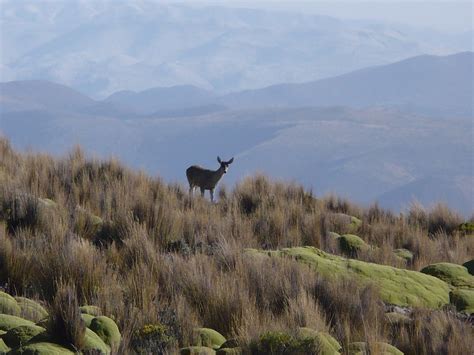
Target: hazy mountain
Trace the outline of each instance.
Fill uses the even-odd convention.
[[[401,59],[425,53],[444,54],[472,49],[472,38],[465,34],[444,36],[432,31],[417,31],[401,26],[341,20],[323,16],[257,10],[183,5],[170,5],[148,1],[40,1],[13,1],[3,0],[2,5],[2,28],[7,30],[0,32],[2,52],[0,70],[1,80],[45,79],[68,85],[95,97],[104,97],[122,89],[140,91],[153,87],[192,85],[221,92],[258,88],[282,82],[301,82],[337,75],[367,66],[385,64]]]
[[[214,100],[215,96],[212,92],[189,85],[182,85],[184,86],[162,87],[154,88],[139,92],[127,91],[121,91],[113,94],[106,99],[105,102],[112,103],[139,113],[146,114],[150,114],[157,111],[179,109],[204,106],[212,104]]]
[[[220,99],[222,103],[235,107],[260,107],[264,106],[281,107],[320,106],[337,105],[359,107],[382,105],[387,105],[414,110],[458,115],[473,116],[473,102],[474,98],[472,81],[474,77],[474,52],[465,52],[447,56],[419,56],[388,65],[367,68],[336,77],[300,84],[280,84],[257,90],[246,91],[227,95]]]

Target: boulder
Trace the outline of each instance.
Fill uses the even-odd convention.
[[[0,313],[3,314],[8,314],[10,315],[19,316],[20,314],[21,309],[17,302],[13,297],[6,293],[0,291]]]
[[[454,305],[458,311],[463,311],[470,314],[474,314],[474,289],[463,289],[459,288],[450,292],[450,303]]]
[[[20,312],[20,316],[26,319],[30,320],[34,322],[39,322],[39,321],[48,317],[48,313],[44,307],[38,303],[30,299],[23,297],[15,297],[15,301],[16,300],[21,310]]]
[[[119,346],[121,339],[121,335],[117,325],[111,318],[104,316],[99,316],[91,320],[90,329],[93,331],[108,345],[111,347],[116,348]]]
[[[342,347],[336,339],[329,334],[325,332],[317,331],[313,329],[304,327],[298,329],[297,336],[300,339],[313,339],[317,349],[321,355],[330,355],[339,354],[342,349]]]
[[[102,339],[95,333],[91,330],[87,328],[86,327],[85,337],[85,341],[84,346],[82,350],[87,352],[91,352],[95,354],[110,354],[111,352],[110,347],[108,347]]]
[[[223,336],[218,332],[212,329],[208,328],[195,328],[193,332],[193,344],[199,346],[203,346],[211,348],[215,350],[219,349],[226,340],[224,336]]]
[[[95,317],[95,316],[86,313],[82,313],[81,316],[82,320],[84,321],[87,328],[90,328],[92,321]]]
[[[202,346],[191,346],[184,348],[180,349],[180,354],[183,355],[212,355],[216,354],[215,350],[208,347]]]
[[[470,288],[474,289],[474,276],[470,275],[466,267],[460,265],[449,263],[443,262],[429,265],[423,268],[421,272],[425,274],[431,275],[440,279],[455,287],[461,287]]]
[[[33,322],[22,318],[11,315],[4,314],[0,314],[0,330],[8,331],[10,329],[25,325],[31,325],[31,326],[35,325]]]
[[[47,330],[45,328],[35,325],[23,325],[11,329],[2,337],[5,343],[11,348],[15,348],[23,345],[27,343],[31,339],[39,334],[43,333]]]

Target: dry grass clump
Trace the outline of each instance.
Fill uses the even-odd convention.
[[[319,278],[306,266],[293,260],[275,258],[243,252],[246,248],[269,249],[306,245],[314,246],[333,253],[342,253],[331,232],[356,234],[373,247],[356,254],[359,259],[418,270],[429,263],[446,261],[461,264],[474,255],[474,240],[457,229],[463,218],[441,205],[427,211],[415,205],[407,215],[398,215],[374,205],[366,209],[334,196],[318,198],[297,184],[274,182],[262,175],[246,178],[231,190],[224,187],[219,190],[219,202],[215,205],[199,197],[191,199],[184,188],[128,169],[115,160],[101,161],[88,159],[78,147],[64,159],[54,159],[47,155],[15,153],[5,139],[0,139],[0,284],[14,294],[39,297],[52,305],[53,323],[67,331],[61,335],[77,348],[81,348],[80,323],[74,310],[78,304],[96,304],[107,314],[113,315],[123,333],[119,353],[130,353],[137,346],[146,347],[156,343],[162,351],[175,352],[178,346],[190,345],[194,327],[209,327],[238,340],[245,350],[265,332],[273,331],[293,334],[298,327],[309,327],[331,333],[345,346],[354,341],[366,341],[369,345],[381,341],[391,342],[407,353],[455,353],[456,346],[468,348],[468,336],[473,328],[444,312],[417,314],[412,327],[395,332],[384,320],[382,303],[375,288],[359,285],[353,280],[327,281]],[[406,248],[414,254],[413,262],[407,263],[394,256],[393,249]],[[145,334],[155,334],[144,340],[136,337]],[[434,336],[444,339],[436,344]]]

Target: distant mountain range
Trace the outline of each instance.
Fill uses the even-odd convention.
[[[223,182],[231,184],[256,171],[262,171],[278,178],[298,180],[319,194],[333,192],[367,204],[376,200],[383,206],[399,209],[416,200],[428,205],[441,200],[467,215],[474,211],[472,129],[473,95],[471,83],[474,53],[461,53],[443,57],[421,56],[384,66],[373,67],[336,77],[298,85],[285,84],[220,96],[211,91],[189,86],[150,89],[142,92],[123,91],[112,95],[103,101],[94,100],[68,87],[45,81],[6,82],[0,84],[0,130],[18,148],[28,148],[62,154],[78,143],[97,156],[117,156],[129,164],[170,180],[185,182],[184,169],[193,162],[214,168],[218,153],[225,159],[234,155],[236,160]]]
[[[140,91],[159,86],[192,85],[221,93],[237,90],[261,88],[272,84],[304,82],[338,75],[365,67],[384,64],[425,53],[443,55],[472,49],[472,32],[448,35],[427,30],[417,30],[399,25],[343,20],[322,16],[287,13],[277,11],[165,4],[151,1],[24,1],[2,0],[2,22],[0,75],[1,81],[29,79],[33,78],[61,83],[77,89],[93,97],[104,97],[123,89]]]

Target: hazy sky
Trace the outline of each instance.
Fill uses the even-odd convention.
[[[265,8],[327,15],[340,18],[353,19],[367,19],[407,24],[419,27],[425,27],[454,32],[465,31],[473,29],[473,1],[458,1],[454,0],[446,1],[400,0],[396,1],[392,0],[365,1],[357,0],[333,1],[289,1],[267,0],[242,1],[238,0],[216,1],[191,0],[183,1],[165,0],[162,2],[173,3],[195,3],[210,4],[233,7]]]

